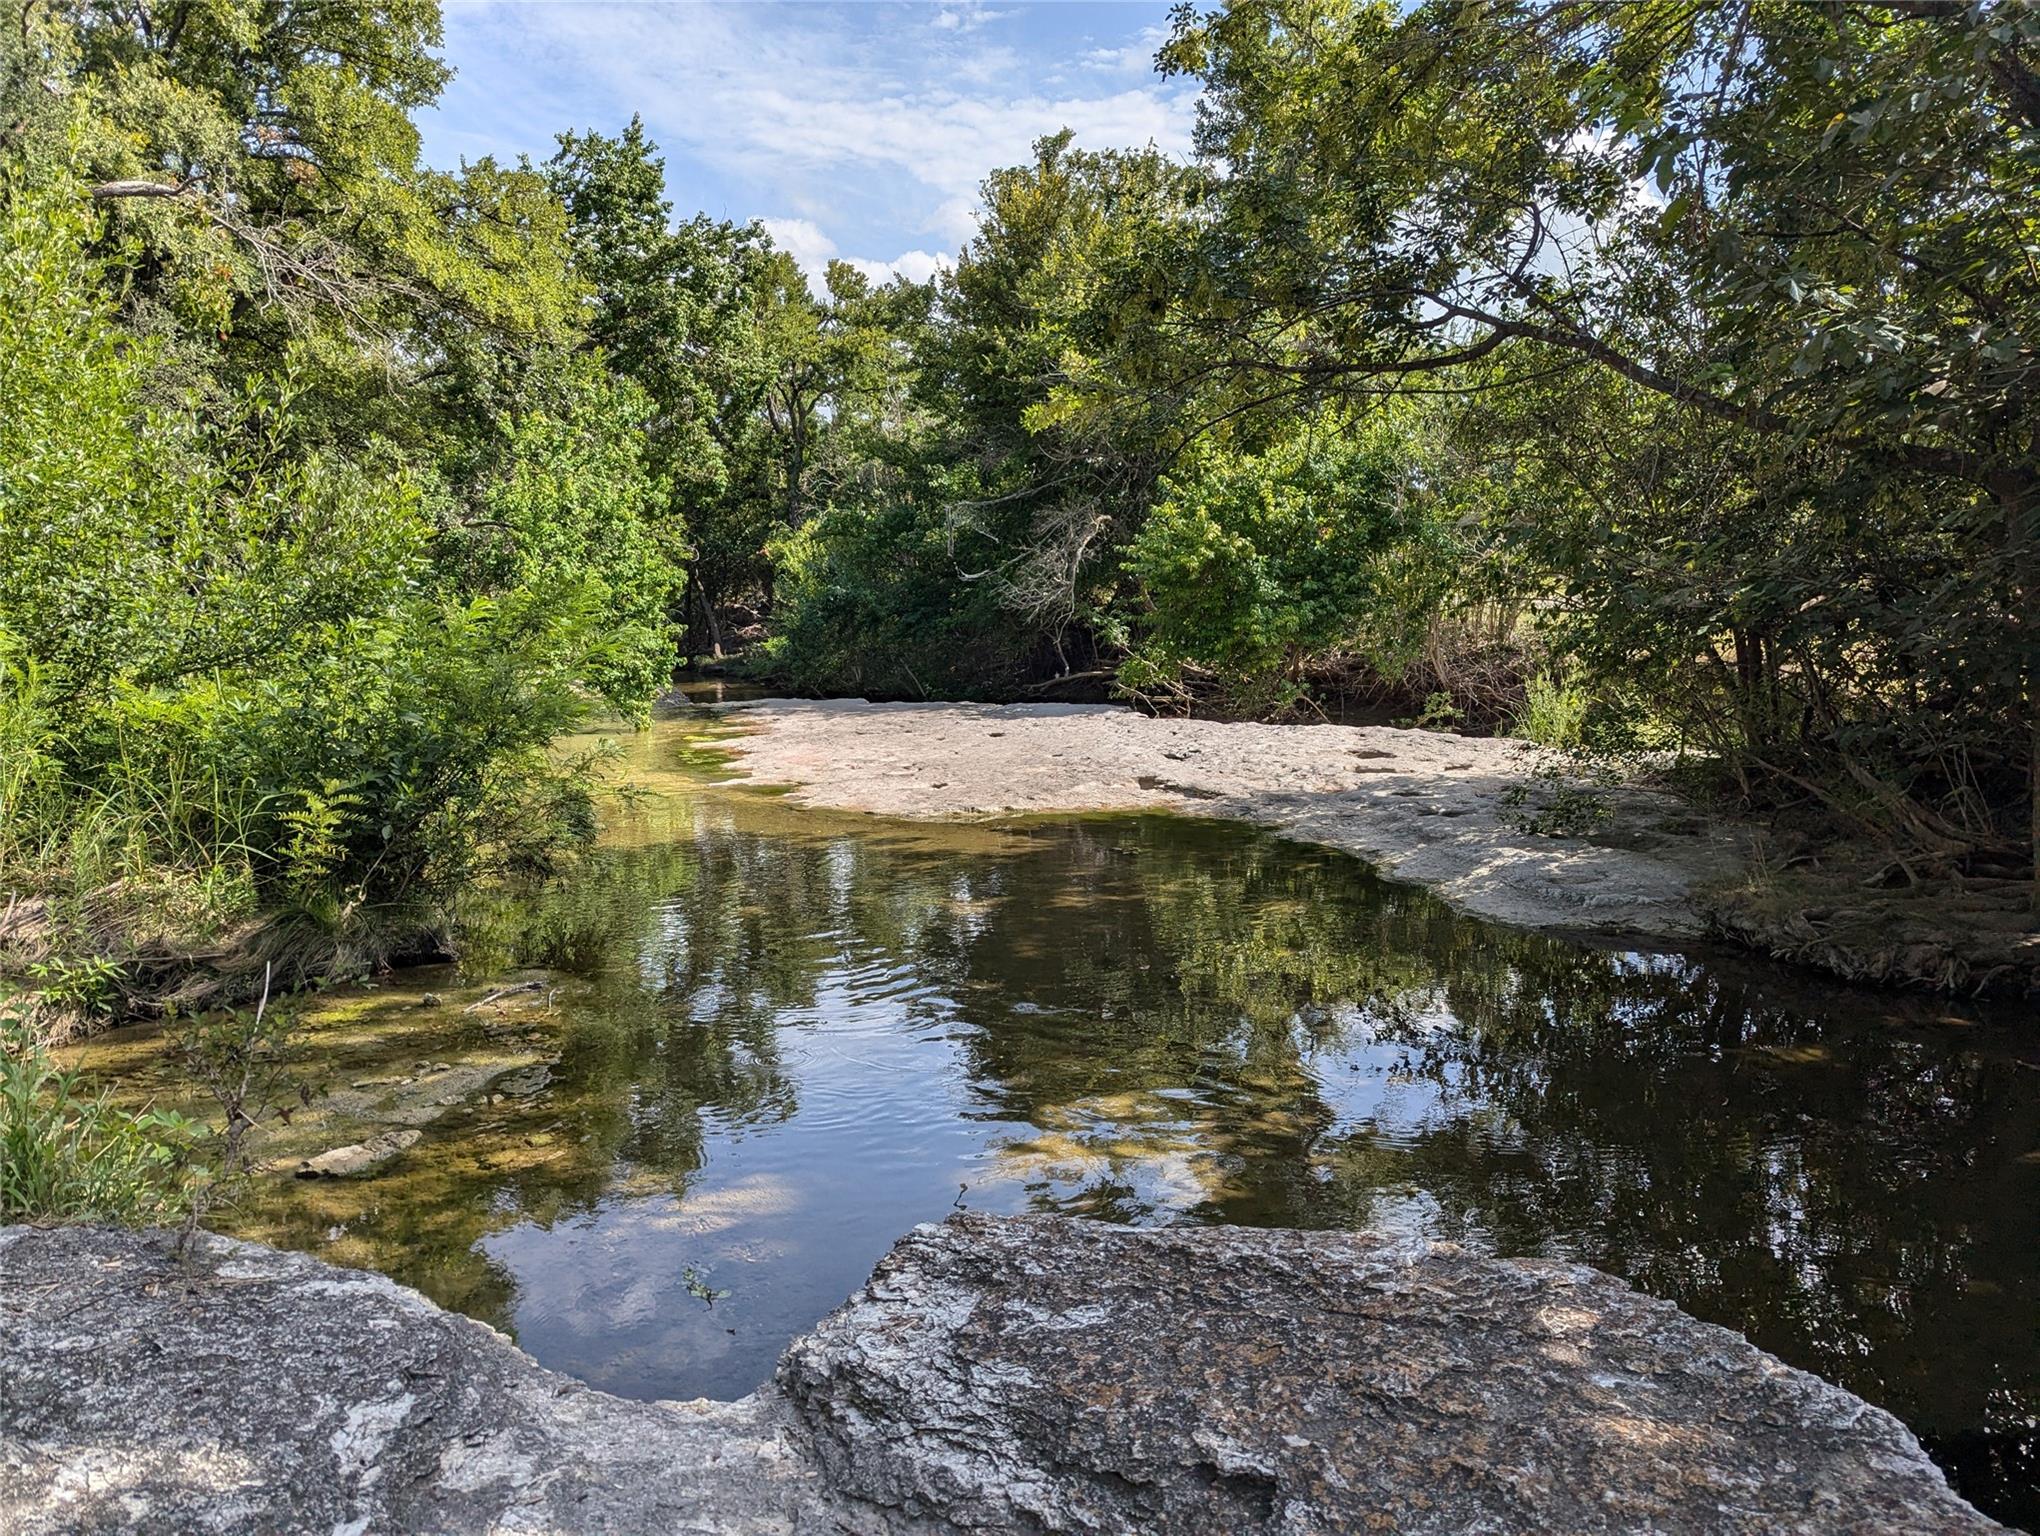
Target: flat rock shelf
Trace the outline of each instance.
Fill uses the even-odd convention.
[[[1958,1499],[1903,1425],[1853,1396],[1593,1269],[1561,1262],[1479,1259],[1450,1246],[1376,1237],[1221,1228],[1130,1230],[1060,1218],[963,1216],[904,1236],[853,1298],[788,1348],[771,1382],[736,1402],[648,1403],[616,1399],[541,1368],[498,1334],[379,1276],[209,1235],[180,1263],[169,1235],[83,1227],[0,1229],[0,1528],[19,1533],[131,1531],[908,1533],[1169,1532],[1969,1533],[2001,1529]]]
[[[1148,717],[1119,706],[914,704],[773,699],[730,706],[726,717],[746,732],[723,744],[741,768],[759,781],[790,786],[795,803],[899,817],[973,817],[1164,808],[1245,822],[1358,855],[1399,880],[1428,887],[1459,911],[1515,926],[1673,941],[1702,936],[1708,924],[1693,897],[1697,885],[1731,878],[1744,867],[1745,835],[1729,825],[1708,822],[1668,795],[1630,786],[1595,791],[1605,822],[1586,837],[1537,836],[1517,824],[1537,794],[1535,772],[1561,760],[1524,742],[1379,727],[1277,725]]]

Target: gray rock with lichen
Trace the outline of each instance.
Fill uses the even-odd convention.
[[[795,1405],[832,1488],[976,1531],[1561,1532],[1972,1532],[1998,1529],[1954,1496],[1910,1433],[1886,1412],[1597,1271],[1566,1263],[1479,1259],[1447,1245],[1413,1247],[1384,1238],[1223,1228],[1128,1232],[1091,1224],[962,1219],[902,1241],[849,1303],[785,1354],[776,1381]]]
[[[765,1533],[806,1527],[819,1502],[815,1480],[786,1437],[783,1413],[770,1397],[684,1408],[619,1400],[542,1369],[485,1325],[447,1312],[382,1276],[336,1269],[308,1256],[204,1237],[188,1269],[174,1259],[169,1236],[85,1228],[0,1230],[0,1529],[23,1536],[63,1532],[398,1532],[571,1531]]]
[[[389,1280],[214,1237],[180,1267],[165,1236],[88,1228],[0,1230],[0,1528],[13,1532],[135,1531],[1102,1532],[1980,1532],[1998,1529],[1955,1497],[1902,1425],[1856,1398],[1592,1270],[1566,1264],[1489,1260],[1364,1237],[1219,1229],[1134,1232],[1075,1222],[965,1216],[906,1236],[852,1300],[788,1350],[773,1381],[739,1403],[652,1404],[620,1401],[541,1368],[485,1326],[447,1313]]]

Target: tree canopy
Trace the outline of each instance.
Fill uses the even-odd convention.
[[[588,829],[588,776],[547,745],[592,708],[642,716],[681,660],[730,652],[779,685],[891,695],[1028,695],[1089,683],[1162,707],[1312,711],[1335,685],[1476,728],[1533,729],[1533,698],[1564,698],[1565,739],[1694,750],[1745,800],[1982,880],[2031,875],[2039,688],[2040,14],[2011,0],[1437,0],[1250,0],[1176,11],[1158,66],[1201,87],[1195,155],[1081,148],[1064,132],[984,180],[978,233],[931,281],[881,280],[840,261],[814,281],[757,226],[677,213],[644,123],[562,131],[545,159],[426,166],[415,121],[448,80],[437,7],[53,0],[0,33],[0,739],[10,744],[0,851],[13,879],[90,902],[204,867],[208,922],[295,902],[330,925],[501,869],[542,867]]]

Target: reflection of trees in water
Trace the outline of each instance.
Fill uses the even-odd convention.
[[[2036,1397],[2036,1196],[2040,1098],[2014,1067],[1930,1036],[1850,1021],[1850,996],[1828,993],[1817,1019],[1727,966],[1619,955],[1461,921],[1427,894],[1381,881],[1353,862],[1235,829],[1149,818],[1036,827],[1001,854],[961,854],[909,838],[758,835],[704,818],[692,843],[607,853],[579,878],[517,908],[495,929],[505,955],[588,975],[596,996],[571,1022],[562,1073],[586,1176],[514,1192],[527,1214],[600,1197],[611,1166],[680,1192],[714,1126],[784,1121],[798,1109],[780,1045],[825,999],[912,980],[945,1000],[977,1117],[1030,1129],[993,1134],[997,1166],[1042,1206],[1117,1220],[1193,1219],[1348,1228],[1419,1207],[1431,1228],[1509,1253],[1560,1253],[1605,1267],[1936,1428],[1961,1429],[2030,1412]],[[1397,1088],[1398,1116],[1341,1115],[1341,1076],[1353,1064]]]
[[[1007,1163],[1043,1206],[1132,1221],[1174,1215],[1290,1226],[1361,1227],[1420,1188],[1437,1229],[1508,1253],[1566,1254],[1606,1268],[1906,1413],[1925,1430],[2023,1421],[2040,1397],[2040,1290],[2032,1256],[2040,1250],[2040,1099],[2016,1064],[1853,1015],[1865,1003],[1843,990],[1817,997],[1822,1016],[1771,1001],[1778,978],[1753,979],[1732,966],[1617,954],[1459,921],[1426,894],[1383,883],[1348,862],[1253,837],[1155,822],[1044,833],[1047,894],[1024,891],[1035,872],[1009,871],[1013,890],[969,945],[942,958],[978,1032],[964,1049],[987,1114],[1040,1128],[1004,1142]],[[1423,1090],[1415,1124],[1338,1123],[1324,1081],[1364,1046],[1368,1068]],[[1069,1012],[1016,1011],[1016,999]]]
[[[828,908],[828,878],[812,859],[790,858],[760,840],[710,836],[690,843],[610,850],[590,859],[576,877],[528,895],[494,913],[488,935],[500,960],[579,973],[592,991],[566,1012],[557,1097],[570,1104],[574,1135],[604,1170],[622,1168],[633,1187],[663,1187],[678,1195],[701,1166],[710,1126],[783,1122],[799,1107],[780,1059],[778,1028],[786,1011],[813,1005],[816,983],[833,952],[810,919]],[[605,1178],[589,1193],[591,1203],[613,1182]]]
[[[1270,887],[1260,870],[1245,870],[1246,903],[1231,906],[1202,888],[1211,872],[1157,876],[1149,902],[1186,978],[1243,1019],[1242,1081],[1251,1081],[1255,1054],[1323,1042],[1269,1024],[1306,1000],[1350,999],[1330,1017],[1396,1051],[1386,1071],[1429,1088],[1430,1105],[1416,1127],[1341,1124],[1290,1153],[1274,1140],[1212,1216],[1302,1226],[1364,1226],[1384,1190],[1414,1184],[1438,1205],[1437,1226],[1507,1253],[1558,1253],[1600,1265],[1908,1414],[1922,1429],[2024,1423],[2040,1400],[2040,1284],[2033,1261],[2040,1248],[2040,1098],[2016,1063],[1875,1023],[1851,1027],[1852,994],[1830,991],[1823,1020],[1767,1000],[1767,988],[1725,967],[1613,954],[1450,920],[1423,897],[1292,864]]]
[[[1713,971],[1595,958],[1526,972],[1524,987],[1452,992],[1458,1027],[1407,1041],[1404,1069],[1451,1090],[1452,1102],[1488,1112],[1435,1119],[1402,1148],[1407,1175],[1441,1204],[1445,1224],[1511,1253],[1560,1252],[1602,1266],[1914,1417],[1916,1423],[1979,1421],[1982,1400],[2010,1361],[2027,1403],[2040,1396],[2035,1354],[2036,1179],[2015,1161],[2040,1140],[2040,1105],[2012,1064],[1876,1028],[1854,1029],[1766,1005],[1746,984]],[[1991,1296],[1974,1282],[1994,1276],[2024,1295]]]

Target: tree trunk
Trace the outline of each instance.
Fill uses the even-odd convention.
[[[2040,498],[2033,497],[2030,483],[2022,488],[2015,527],[2017,544],[2014,569],[2017,582],[2020,630],[2017,637],[2023,649],[2029,759],[2028,770],[2029,810],[2028,843],[2033,862],[2031,904],[2035,913],[2040,915],[2040,526]]]
[[[714,606],[705,586],[697,581],[693,586],[700,604],[712,659],[721,660],[724,656],[719,625]]]
[[[2040,914],[2040,496],[2035,496],[2033,474],[2022,471],[2008,471],[1993,478],[1992,488],[2001,509],[2012,573],[2013,609],[2012,642],[2022,675],[2028,758],[2027,782],[2030,799],[2027,838],[2033,861],[2031,899],[2033,910]]]
[[[806,416],[797,414],[793,419],[791,460],[789,466],[786,520],[789,531],[798,531],[803,517],[803,485],[806,451]]]
[[[693,646],[694,630],[693,612],[698,585],[696,572],[690,567],[684,584],[679,625],[683,670],[693,670],[695,651]]]

